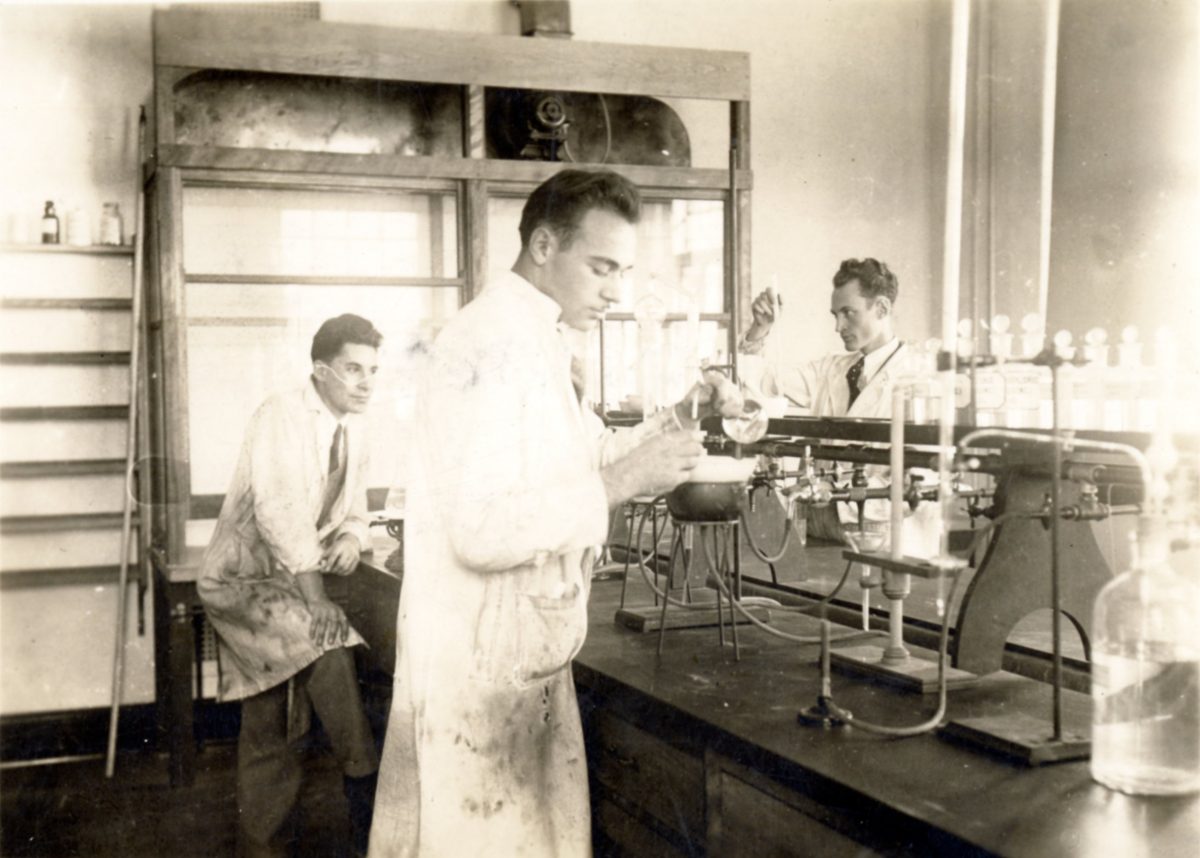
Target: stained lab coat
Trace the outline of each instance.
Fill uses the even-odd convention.
[[[301,388],[269,398],[255,412],[246,431],[240,457],[201,568],[196,589],[219,639],[221,672],[218,694],[220,700],[243,699],[287,680],[330,649],[364,642],[353,628],[346,643],[315,645],[310,637],[311,615],[294,575],[318,570],[324,547],[343,534],[353,534],[363,551],[369,547],[366,501],[367,443],[361,420],[353,415],[346,416],[347,471],[343,490],[334,501],[326,524],[318,528],[328,472],[329,444],[318,426],[333,419],[310,382]]]
[[[919,370],[918,355],[907,343],[893,341],[879,350],[884,357],[899,348],[867,381],[852,405],[846,374],[862,355],[858,352],[831,354],[813,361],[787,367],[774,374],[759,355],[739,354],[739,366],[743,376],[767,395],[784,395],[804,413],[819,417],[890,419],[892,414],[892,394],[894,386],[900,380],[913,377]],[[938,553],[940,541],[939,519],[936,503],[922,503],[914,513],[906,507],[902,535],[903,553],[913,557],[932,557]],[[867,501],[863,516],[869,521],[885,522],[889,520],[890,503],[884,501]],[[865,470],[871,486],[888,485],[889,468],[869,465]],[[857,522],[857,505],[839,504],[839,516],[844,526],[854,526]]]
[[[371,858],[464,856],[589,856],[591,838],[586,759],[570,664],[586,635],[592,549],[606,538],[608,503],[598,469],[662,426],[651,421],[637,429],[599,439],[571,384],[569,348],[557,326],[559,305],[512,272],[490,284],[448,324],[432,350],[418,398],[406,511],[405,576],[398,616],[398,661],[371,836]]]

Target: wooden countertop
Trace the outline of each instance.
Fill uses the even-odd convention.
[[[1092,781],[1086,761],[1029,768],[929,735],[901,739],[884,738],[851,728],[820,729],[798,725],[796,713],[814,703],[819,689],[818,646],[785,642],[757,629],[739,626],[743,659],[735,663],[731,645],[719,646],[716,628],[668,631],[662,658],[656,657],[657,633],[641,634],[617,626],[613,620],[620,593],[620,581],[597,581],[592,590],[590,635],[574,666],[582,700],[590,698],[651,730],[661,724],[664,733],[692,738],[783,782],[851,808],[869,820],[871,843],[883,836],[900,852],[952,854],[979,852],[1018,856],[1193,856],[1200,841],[1200,796],[1137,798],[1113,792]],[[973,689],[950,692],[948,718],[1022,711],[1050,720],[1050,686],[1000,672]],[[899,726],[918,723],[933,713],[937,697],[908,694],[834,673],[833,692],[838,704],[871,721]],[[1065,691],[1066,728],[1087,727],[1091,705],[1085,696]],[[820,625],[813,619],[791,615],[777,619],[780,628],[799,634],[817,634]],[[634,603],[648,603],[644,589]],[[835,625],[834,637],[849,630]]]

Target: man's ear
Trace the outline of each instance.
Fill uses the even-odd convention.
[[[887,297],[881,296],[876,299],[876,306],[878,309],[878,317],[883,318],[891,314],[892,308],[890,301]]]
[[[557,249],[558,244],[556,235],[547,226],[537,226],[530,237],[528,248],[530,258],[538,265],[544,264],[547,260]]]

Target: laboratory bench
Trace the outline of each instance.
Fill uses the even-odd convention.
[[[1092,781],[1085,761],[1031,768],[931,735],[900,739],[882,738],[854,728],[815,728],[798,724],[797,714],[815,702],[820,686],[818,645],[796,644],[739,624],[740,661],[715,627],[668,630],[660,657],[657,633],[637,633],[615,622],[622,582],[618,577],[593,582],[588,639],[573,666],[589,757],[596,854],[637,856],[920,855],[1194,856],[1200,839],[1200,797],[1135,798],[1110,791]],[[195,596],[195,563],[174,569],[155,563],[159,657],[159,711],[173,784],[188,783],[196,764],[194,678],[199,608]],[[394,665],[394,625],[401,581],[385,563],[397,544],[375,529],[375,548],[344,581],[346,612],[371,644],[358,665],[368,681],[389,676]],[[951,691],[947,718],[1019,712],[1049,720],[1051,691],[1047,684],[1001,671],[973,688]],[[936,707],[936,695],[917,695],[834,673],[833,694],[838,704],[869,721],[899,726],[923,722]],[[1091,711],[1087,696],[1066,690],[1063,715],[1067,729],[1086,730]],[[811,617],[775,612],[770,621],[784,631],[817,637],[820,624]],[[628,600],[633,604],[652,604],[645,585],[631,576]],[[810,546],[811,573],[832,561]],[[834,625],[835,648],[848,627]]]
[[[789,642],[739,624],[740,662],[729,644],[720,645],[716,627],[668,630],[662,655],[656,655],[658,634],[639,634],[614,623],[621,588],[619,580],[597,581],[592,588],[589,635],[574,668],[587,742],[598,854],[659,855],[918,855],[1195,856],[1200,842],[1200,796],[1137,798],[1110,791],[1091,780],[1086,761],[1029,768],[931,734],[901,739],[885,738],[853,728],[824,728],[799,725],[797,713],[815,703],[820,686],[818,646]],[[1001,671],[972,688],[950,692],[948,718],[979,716],[1015,711],[1049,720],[1052,693],[1049,685]],[[912,694],[833,673],[833,696],[840,706],[869,721],[899,726],[920,723],[934,712],[937,696]],[[1087,730],[1091,704],[1085,695],[1067,691],[1063,702],[1065,728]],[[819,623],[813,618],[777,614],[771,622],[792,633],[818,635]],[[845,626],[834,626],[835,650]]]

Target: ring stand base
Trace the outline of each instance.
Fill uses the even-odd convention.
[[[1081,732],[1065,731],[1059,740],[1052,739],[1052,726],[1049,721],[1022,713],[1005,714],[961,719],[949,722],[939,730],[939,736],[951,741],[983,749],[1032,766],[1089,758],[1091,743],[1089,737]]]
[[[879,646],[865,645],[839,649],[831,653],[830,659],[832,666],[840,672],[862,678],[868,678],[907,691],[925,694],[936,693],[938,688],[938,663],[909,655],[905,661],[892,665],[882,663],[884,649]],[[971,687],[979,683],[979,676],[947,665],[946,670],[947,688],[951,690]]]
[[[730,606],[726,600],[722,600],[720,616],[718,612],[716,598],[717,591],[710,588],[693,588],[691,592],[691,607],[683,608],[672,605],[668,606],[664,620],[662,604],[633,608],[622,608],[617,611],[614,621],[619,625],[642,633],[658,631],[664,624],[667,630],[689,628],[714,627],[722,622],[729,623]],[[759,620],[769,623],[770,611],[763,606],[745,605],[745,610]],[[751,622],[735,610],[736,621],[740,626]],[[673,598],[678,596],[672,592]]]
[[[827,705],[828,698],[819,695],[816,703],[798,713],[797,720],[801,725],[828,728],[843,726],[848,722],[833,714]]]

